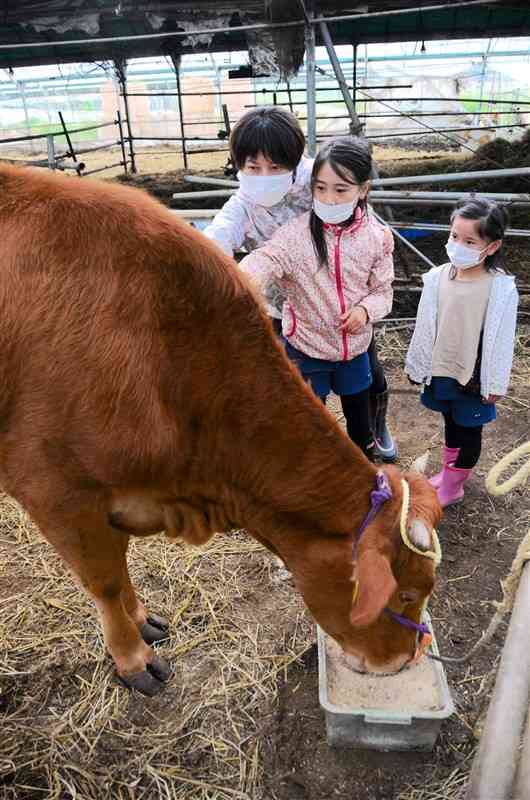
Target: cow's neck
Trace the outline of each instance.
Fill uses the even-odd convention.
[[[285,365],[284,359],[273,343],[265,342],[268,346],[260,362],[241,359],[243,375],[237,385],[243,387],[237,404],[225,409],[221,458],[234,500],[239,524],[260,533],[269,539],[281,534],[282,530],[297,528],[301,532],[351,534],[366,514],[370,492],[374,486],[376,469],[353,444],[310,390]],[[237,431],[232,441],[226,437],[228,419]]]

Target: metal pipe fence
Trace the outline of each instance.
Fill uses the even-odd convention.
[[[125,175],[127,172],[127,161],[124,148],[124,139],[119,111],[116,119],[110,122],[98,123],[93,125],[76,128],[68,128],[60,111],[59,116],[62,128],[47,133],[28,135],[20,137],[8,137],[0,140],[0,145],[26,142],[45,139],[47,143],[47,157],[41,159],[19,160],[25,164],[31,166],[37,166],[60,170],[75,170],[80,177],[120,166],[124,168]],[[72,135],[111,127],[117,127],[119,135],[117,140],[103,144],[81,149],[75,148],[72,139]],[[121,144],[122,152],[122,160],[99,168],[87,171],[84,162],[78,161],[78,156],[93,152],[111,148]],[[57,154],[55,144],[56,137],[66,139],[67,147],[65,153]],[[69,159],[73,160],[73,164],[64,163]],[[7,159],[14,162],[18,159]]]

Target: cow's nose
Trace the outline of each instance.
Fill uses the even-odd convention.
[[[357,672],[364,673],[367,671],[366,666],[366,660],[364,656],[355,655],[347,652],[343,652],[342,656],[345,664],[347,667]]]

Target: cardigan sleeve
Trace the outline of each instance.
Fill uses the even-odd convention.
[[[508,298],[499,329],[495,346],[491,377],[488,387],[489,394],[503,396],[507,394],[510,378],[513,358],[517,318],[518,292],[514,287]]]
[[[290,250],[287,237],[282,234],[282,229],[279,229],[273,237],[265,244],[243,258],[239,263],[239,268],[248,275],[262,294],[270,282],[279,280],[288,275],[292,267]]]

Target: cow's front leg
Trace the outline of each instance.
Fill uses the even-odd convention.
[[[126,555],[129,538],[127,534],[123,533],[120,543],[123,553],[122,598],[125,609],[130,617],[137,626],[144,641],[149,644],[169,639],[169,622],[166,618],[154,613],[148,613],[144,605],[138,598],[131,582],[127,566]]]
[[[151,647],[142,639],[141,630],[149,620],[142,603],[137,600],[127,572],[123,535],[104,523],[95,528],[85,524],[72,526],[72,520],[65,521],[65,526],[60,528],[50,525],[48,520],[40,520],[35,515],[35,520],[44,535],[59,553],[95,604],[101,619],[105,644],[115,663],[120,680],[127,686],[148,695],[153,695],[160,691],[170,674],[170,668],[166,661],[155,654]]]

